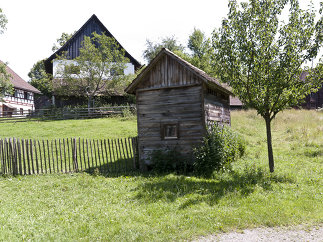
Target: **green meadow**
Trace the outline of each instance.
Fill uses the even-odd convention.
[[[273,122],[273,142],[275,162],[275,173],[270,175],[268,165],[265,126],[264,121],[253,111],[234,111],[231,116],[232,128],[243,136],[247,144],[246,156],[235,163],[231,172],[215,174],[212,179],[208,179],[172,174],[159,175],[134,173],[116,175],[79,173],[67,174],[0,177],[0,240],[75,241],[91,241],[95,240],[112,241],[166,241],[191,240],[203,235],[214,234],[223,231],[241,230],[246,228],[301,225],[310,227],[323,224],[323,112],[300,110],[288,110],[279,114]],[[137,136],[136,118],[114,118],[102,119],[9,123],[0,123],[1,137],[33,138],[51,139],[70,137],[93,138],[120,138]]]

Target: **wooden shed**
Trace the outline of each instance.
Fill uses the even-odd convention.
[[[229,107],[230,103],[229,98],[232,94],[230,90],[222,84],[202,71],[168,50],[164,48],[125,90],[128,93],[136,95],[139,154],[139,159],[149,165],[149,156],[153,150],[172,148],[177,147],[180,152],[188,155],[192,153],[192,148],[200,144],[206,132],[206,127],[209,122],[217,122],[230,125],[230,111]]]

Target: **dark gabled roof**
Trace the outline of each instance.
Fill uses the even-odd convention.
[[[160,59],[165,55],[169,56],[175,60],[183,66],[195,74],[203,80],[207,85],[214,86],[219,89],[231,95],[232,95],[232,93],[230,89],[227,85],[223,84],[222,84],[215,78],[211,77],[203,71],[190,63],[186,61],[169,50],[165,48],[163,48],[158,54],[150,63],[133,81],[125,90],[125,92],[132,94],[134,94],[136,89],[136,88],[144,78],[145,75],[151,70],[153,66],[157,64]]]
[[[24,80],[8,66],[6,64],[6,69],[7,73],[11,75],[11,82],[15,88],[31,92],[39,94],[41,94],[41,92],[37,89]],[[4,64],[1,60],[0,63]]]
[[[115,39],[121,49],[124,49],[120,43],[116,39],[108,30],[97,17],[94,13],[86,22],[64,45],[48,58],[45,62],[45,68],[48,73],[52,73],[52,60],[56,58],[57,56],[62,54],[62,52],[67,52],[69,58],[73,59],[79,55],[79,50],[81,46],[84,36],[91,36],[92,32],[96,32],[99,34],[103,33],[107,36]],[[125,50],[125,55],[135,67],[135,70],[139,69],[142,65],[133,57]]]

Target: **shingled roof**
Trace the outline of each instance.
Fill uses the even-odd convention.
[[[8,66],[6,64],[6,67],[7,73],[11,75],[11,81],[13,85],[15,88],[39,94],[41,94],[41,92],[30,84],[24,80]],[[1,61],[0,59],[0,63],[5,64]]]
[[[79,30],[75,32],[71,38],[59,49],[48,58],[45,62],[45,68],[47,73],[52,73],[52,62],[57,56],[62,54],[62,52],[67,52],[69,59],[73,59],[79,55],[79,50],[81,47],[83,39],[84,41],[84,36],[91,36],[93,32],[100,34],[104,33],[107,36],[112,38],[116,40],[121,49],[125,50],[125,55],[135,67],[135,71],[143,66],[133,57],[128,53],[116,39],[102,23],[94,13]]]
[[[221,83],[215,78],[211,77],[203,71],[200,69],[191,64],[169,50],[165,48],[163,48],[158,54],[142,72],[133,81],[125,90],[125,92],[132,94],[134,94],[136,88],[143,79],[143,78],[161,58],[165,55],[167,55],[176,60],[183,66],[194,73],[198,76],[208,85],[215,86],[219,89],[230,95],[233,95],[230,89],[231,88],[226,85]]]

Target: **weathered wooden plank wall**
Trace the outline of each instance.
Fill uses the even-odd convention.
[[[201,100],[202,90],[202,86],[193,86],[189,87],[153,90],[141,92],[137,97],[138,126],[139,146],[139,150],[141,159],[149,159],[150,154],[152,151],[167,147],[171,148],[172,147],[180,146],[180,151],[187,154],[191,153],[193,147],[201,142],[205,128],[203,119],[204,117]],[[173,140],[162,140],[161,135],[161,124],[166,123],[173,123],[175,122],[179,124],[179,139]]]

